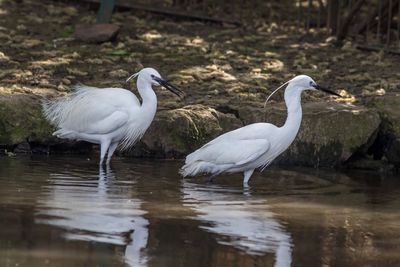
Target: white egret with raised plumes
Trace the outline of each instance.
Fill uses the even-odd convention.
[[[106,164],[109,164],[112,156],[118,146],[123,150],[133,146],[144,134],[153,120],[157,109],[157,98],[155,93],[152,88],[152,85],[159,85],[164,87],[180,97],[183,92],[163,79],[159,73],[153,68],[145,68],[127,78],[127,82],[131,79],[137,77],[137,88],[142,100],[141,102],[131,91],[120,88],[99,88],[80,85],[75,87],[73,94],[53,100],[44,101],[43,106],[44,113],[47,118],[58,130],[52,134],[60,138],[75,140],[81,140],[100,145],[100,165],[102,165],[107,154]]]

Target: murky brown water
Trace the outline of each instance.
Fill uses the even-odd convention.
[[[144,161],[132,159],[115,159],[112,171],[99,171],[95,163],[84,158],[50,157],[0,158],[0,266],[214,266],[400,266],[400,180],[395,177],[381,177],[371,174],[348,175],[307,169],[282,169],[274,168],[253,176],[250,188],[244,190],[241,185],[242,175],[226,175],[218,177],[213,184],[208,184],[201,178],[184,180],[176,174],[181,162],[175,161]]]

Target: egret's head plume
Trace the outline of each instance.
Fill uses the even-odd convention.
[[[139,74],[139,72],[132,74],[131,76],[127,78],[126,82],[128,82],[132,79],[136,78]]]
[[[265,108],[268,101],[277,91],[289,83],[291,81],[289,81],[285,82],[285,83],[281,85],[276,89],[269,95],[264,103],[264,108]]]
[[[264,108],[265,107],[267,102],[272,96],[274,94],[280,89],[286,85],[289,84],[297,88],[302,91],[305,90],[318,90],[337,96],[341,97],[340,95],[328,89],[318,85],[312,78],[306,75],[299,75],[283,84],[273,91],[268,97],[264,104]]]

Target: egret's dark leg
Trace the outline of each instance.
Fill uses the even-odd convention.
[[[104,178],[105,174],[106,176],[106,171],[103,165],[101,163],[99,166],[99,179]]]
[[[107,158],[106,165],[109,166],[112,156],[116,149],[118,145],[118,142],[114,142],[116,143],[111,143],[111,145],[109,147],[107,154]]]
[[[248,185],[248,181],[249,181],[254,171],[254,169],[250,169],[252,170],[248,170],[244,172],[244,174],[243,185],[246,186]]]
[[[100,165],[99,168],[99,180],[101,180],[106,178],[111,174],[112,176],[112,171],[110,166],[108,165]]]
[[[214,177],[218,175],[218,172],[217,174],[213,174],[210,176],[209,177],[207,180],[207,184],[208,182],[209,184],[213,182]]]
[[[103,164],[106,153],[110,145],[110,141],[108,140],[103,142],[100,145],[100,161],[99,165],[101,166]]]

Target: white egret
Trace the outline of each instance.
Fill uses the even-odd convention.
[[[85,86],[76,86],[74,92],[68,96],[59,98],[53,101],[45,101],[43,104],[44,114],[51,123],[57,127],[57,131],[53,133],[56,137],[74,140],[81,140],[97,144],[100,144],[100,164],[101,166],[107,153],[106,165],[109,164],[112,156],[118,146],[123,150],[128,148],[135,144],[144,134],[150,125],[155,115],[157,107],[157,98],[155,93],[152,88],[152,85],[160,85],[181,97],[182,91],[161,78],[160,74],[154,68],[145,68],[127,78],[127,82],[131,79],[137,77],[137,87],[142,100],[142,104],[139,100],[133,93],[128,90],[120,88],[100,88]]]
[[[299,75],[285,83],[277,89],[269,96],[267,100],[278,90],[287,84],[284,97],[288,112],[288,115],[285,123],[281,128],[269,123],[254,123],[226,133],[216,138],[203,146],[186,157],[185,165],[181,168],[180,173],[185,177],[205,173],[211,174],[210,181],[217,175],[224,172],[230,173],[239,172],[244,172],[243,184],[246,186],[256,167],[263,170],[279,155],[287,149],[296,137],[302,120],[301,93],[306,90],[320,90],[337,96],[341,96],[316,84],[314,80],[308,76],[304,75]]]

